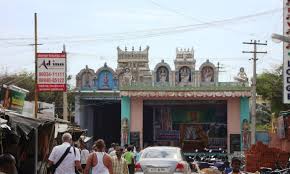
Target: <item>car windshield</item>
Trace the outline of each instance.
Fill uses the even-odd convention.
[[[179,159],[180,157],[179,151],[175,149],[149,149],[145,151],[144,151],[142,155],[142,158],[168,158]]]

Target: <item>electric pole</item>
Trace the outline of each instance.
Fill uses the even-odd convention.
[[[68,121],[68,109],[67,94],[67,58],[66,56],[66,60],[65,63],[66,61],[65,65],[66,63],[65,68],[65,81],[66,89],[63,93],[63,119],[67,121]],[[66,53],[66,49],[64,44],[63,47],[63,53]]]
[[[34,105],[35,105],[34,108],[35,112],[34,113],[34,117],[37,118],[38,108],[38,96],[37,85],[38,81],[37,83],[38,78],[37,69],[38,68],[37,63],[37,45],[38,47],[37,38],[37,13],[34,13],[34,20],[35,24],[34,27],[35,41],[34,45],[35,49],[35,84],[34,88],[35,86],[34,93],[34,102],[35,100]]]
[[[218,73],[219,72],[224,72],[226,71],[222,71],[220,70],[224,68],[222,65],[222,63],[221,65],[219,61],[217,64]]]
[[[267,54],[267,51],[257,51],[257,45],[262,45],[266,46],[267,44],[267,42],[263,43],[259,43],[261,42],[256,40],[252,41],[252,40],[249,42],[243,42],[243,44],[252,45],[254,46],[253,51],[243,51],[243,53],[249,53],[253,54],[253,58],[252,58],[248,60],[253,60],[253,71],[252,88],[252,95],[251,116],[251,144],[255,144],[256,122],[256,80],[257,76],[256,72],[256,68],[257,54]]]
[[[217,77],[219,80],[219,74],[220,72],[224,72],[226,71],[221,71],[221,69],[225,68],[221,66],[220,62],[218,62],[217,65]],[[218,80],[217,79],[217,81],[218,81]]]
[[[34,108],[35,112],[34,113],[34,117],[37,118],[38,108],[38,94],[37,83],[38,77],[37,70],[38,72],[37,59],[37,53],[38,47],[36,46],[41,45],[43,44],[38,44],[37,26],[37,13],[34,13],[34,41],[35,39],[34,44],[29,44],[30,46],[34,46],[35,53],[34,51],[35,57],[35,77],[34,94]]]

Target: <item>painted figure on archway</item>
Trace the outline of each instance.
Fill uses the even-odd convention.
[[[242,139],[243,149],[245,150],[249,148],[250,146],[250,130],[249,123],[247,119],[244,119],[242,125]]]
[[[202,81],[205,82],[213,82],[214,80],[214,71],[212,67],[208,66],[207,66],[203,68],[202,71]]]
[[[103,82],[103,87],[107,87],[108,89],[109,85],[109,80],[108,73],[106,72],[104,73]]]

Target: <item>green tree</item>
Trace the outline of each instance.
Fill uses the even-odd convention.
[[[283,104],[283,75],[282,70],[283,72],[283,67],[281,64],[280,66],[276,68],[271,71],[267,71],[257,76],[257,94],[262,95],[263,99],[266,99],[270,101],[271,105],[271,111],[276,113],[277,114],[282,110],[286,110],[290,108],[290,106],[288,105]]]

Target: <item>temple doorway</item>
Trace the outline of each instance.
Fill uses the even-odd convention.
[[[100,101],[94,102],[93,111],[93,132],[94,140],[101,138],[105,140],[107,147],[109,147],[111,143],[119,143],[120,145],[121,129],[121,124],[120,126],[121,120],[121,105],[120,101],[116,100],[109,100],[105,101]]]

